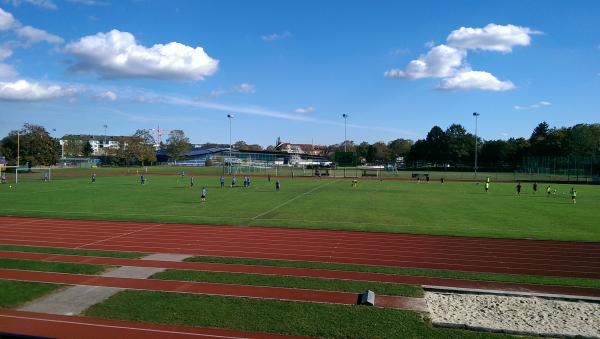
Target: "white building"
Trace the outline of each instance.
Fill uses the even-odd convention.
[[[67,143],[71,140],[76,140],[84,145],[89,142],[91,146],[93,151],[92,155],[96,155],[96,156],[105,154],[105,149],[119,149],[121,146],[121,144],[126,144],[124,140],[128,137],[123,136],[97,135],[64,135],[59,141],[60,144],[63,150],[63,157],[64,155],[64,148]]]

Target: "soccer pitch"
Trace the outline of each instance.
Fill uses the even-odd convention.
[[[537,194],[533,193],[531,184],[525,182],[521,195],[516,196],[515,184],[491,182],[490,192],[485,193],[482,184],[432,181],[428,183],[394,181],[360,180],[357,187],[352,187],[350,180],[306,178],[281,178],[281,191],[275,191],[275,178],[252,178],[252,186],[245,188],[239,175],[236,187],[229,187],[231,177],[226,177],[225,188],[220,187],[218,176],[196,176],[194,188],[190,188],[190,176],[148,176],[145,185],[141,185],[138,176],[99,176],[95,184],[87,177],[64,177],[49,182],[25,181],[16,185],[0,184],[0,215],[111,220],[120,220],[289,227],[472,236],[589,241],[600,241],[600,224],[596,213],[600,208],[600,186],[576,185],[578,204],[572,204],[569,192],[571,185],[551,185],[558,193],[546,196],[546,184],[539,184]],[[208,191],[208,200],[200,203],[200,190],[204,185]]]

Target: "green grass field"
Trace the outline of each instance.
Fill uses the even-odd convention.
[[[324,338],[504,338],[510,337],[505,335],[449,329],[434,328],[416,312],[371,307],[282,301],[202,295],[138,291],[124,291],[87,310],[86,315],[96,317],[168,324],[225,328],[249,331],[265,332]]]
[[[262,178],[255,178],[251,187],[220,188],[217,177],[197,177],[195,188],[189,188],[189,177],[149,176],[146,185],[140,185],[138,177],[99,177],[97,184],[91,184],[87,177],[56,180],[46,183],[36,181],[10,186],[0,184],[0,215],[11,215],[113,220],[124,220],[293,227],[476,236],[593,241],[600,241],[600,225],[592,221],[597,218],[596,211],[600,210],[600,186],[577,185],[578,203],[573,205],[568,194],[571,185],[553,185],[559,192],[547,198],[543,186],[534,195],[529,184],[524,185],[522,196],[516,196],[513,184],[492,183],[490,192],[486,194],[481,184],[448,182],[443,185],[437,182],[424,183],[362,180],[355,189],[346,180],[314,179],[281,179],[282,191],[275,192],[274,183]],[[200,204],[200,188],[204,185],[208,190],[208,202]]]
[[[12,308],[50,293],[60,288],[63,285],[44,283],[0,280],[0,308]]]
[[[218,188],[218,177],[197,177],[195,188],[189,188],[189,177],[149,176],[146,185],[140,185],[138,177],[101,177],[92,185],[87,177],[59,179],[50,182],[28,181],[14,186],[0,185],[0,215],[6,215],[98,219],[269,226],[454,235],[589,241],[600,241],[600,224],[595,222],[600,205],[600,186],[577,185],[578,203],[573,205],[568,194],[571,185],[551,185],[559,191],[557,195],[549,197],[544,193],[545,186],[541,185],[537,194],[532,194],[531,184],[524,184],[522,196],[516,196],[513,184],[492,183],[490,192],[486,194],[481,184],[448,182],[442,185],[438,182],[423,183],[361,180],[358,187],[352,188],[349,181],[324,179],[281,179],[282,191],[275,192],[274,183],[262,178],[254,178],[251,188],[235,187]],[[208,190],[208,202],[200,204],[200,188],[204,185]]]
[[[88,264],[65,263],[59,262],[48,262],[31,260],[17,259],[0,258],[0,268],[7,269],[12,269],[36,271],[53,272],[77,274],[89,274],[91,275],[98,274],[106,270],[108,266]]]
[[[183,270],[168,270],[154,274],[151,279],[203,282],[262,286],[322,290],[352,292],[357,293],[361,293],[369,289],[378,294],[389,295],[397,295],[417,297],[423,297],[423,289],[413,285],[375,282],[355,281],[333,279],[281,276],[239,273]]]
[[[202,262],[228,264],[257,265],[262,266],[285,267],[347,271],[379,273],[394,275],[445,278],[489,281],[522,283],[552,285],[573,286],[595,288],[600,288],[600,280],[587,278],[555,277],[523,275],[488,273],[470,272],[415,268],[395,267],[365,265],[296,261],[277,260],[246,258],[201,256],[187,258],[185,261],[192,262]]]

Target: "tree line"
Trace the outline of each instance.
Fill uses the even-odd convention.
[[[459,124],[452,124],[444,130],[438,126],[432,127],[425,138],[415,141],[407,139],[396,139],[389,142],[380,141],[374,143],[349,141],[327,146],[325,150],[326,155],[333,159],[336,152],[347,150],[354,153],[362,163],[374,164],[393,163],[401,157],[408,166],[443,167],[447,166],[466,167],[472,166],[474,161],[476,137]],[[550,127],[545,121],[536,126],[528,138],[511,138],[507,140],[483,140],[477,137],[478,151],[478,162],[480,167],[500,167],[515,168],[522,164],[524,156],[558,157],[577,156],[581,157],[600,156],[600,124],[579,124],[569,127]],[[32,166],[57,164],[63,151],[66,157],[91,156],[93,151],[89,142],[84,142],[73,136],[65,138],[62,150],[58,139],[51,137],[44,127],[32,124],[25,124],[21,129],[12,131],[0,141],[0,154],[4,156],[9,164],[16,165],[17,153],[17,137],[20,143],[20,162]],[[150,163],[156,161],[156,141],[151,130],[139,129],[130,136],[120,138],[121,148],[103,148],[102,153],[104,161],[121,165]],[[172,160],[182,159],[191,146],[190,140],[182,130],[171,130],[165,143],[160,143],[159,148]],[[238,141],[232,145],[237,149],[253,151],[263,151],[263,146]],[[206,143],[201,148],[228,148],[229,144]],[[274,151],[274,146],[268,146],[265,150]]]

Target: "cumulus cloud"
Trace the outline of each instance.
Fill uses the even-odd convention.
[[[13,28],[18,23],[11,13],[4,11],[1,7],[0,9],[0,31],[5,31]]]
[[[113,101],[117,100],[117,96],[114,92],[110,91],[105,91],[96,95],[95,97],[97,100],[106,101]]]
[[[197,81],[213,74],[217,71],[219,61],[208,56],[202,47],[193,48],[177,42],[171,42],[167,44],[156,44],[151,47],[146,47],[138,44],[133,34],[115,29],[107,33],[98,33],[94,35],[86,36],[75,42],[68,44],[64,50],[76,57],[78,61],[71,70],[94,72],[103,77],[112,78],[148,78],[168,80]]]
[[[453,75],[456,71],[463,63],[463,61],[466,56],[466,52],[444,45],[440,45],[433,48],[426,54],[421,56],[417,59],[410,61],[404,70],[394,69],[386,71],[384,75],[390,78],[399,78],[418,79],[426,77],[447,77]]]
[[[514,46],[528,46],[531,42],[531,35],[542,33],[526,27],[511,25],[497,25],[492,23],[482,28],[462,27],[451,32],[447,38],[447,43],[435,46],[430,41],[425,45],[430,48],[427,54],[421,56],[417,59],[410,61],[404,69],[391,69],[384,72],[384,77],[402,79],[418,79],[432,77],[443,79],[437,88],[442,90],[471,89],[498,91],[506,91],[515,87],[511,81],[501,81],[489,72],[483,71],[473,71],[466,60],[468,50],[475,50],[492,51],[506,53],[511,52]]]
[[[297,108],[294,110],[294,112],[299,113],[310,113],[315,111],[315,108],[311,106],[307,107],[303,107]]]
[[[261,38],[264,41],[270,42],[273,41],[285,39],[290,37],[293,35],[288,31],[286,31],[282,33],[274,33],[266,35],[262,35]]]
[[[0,63],[0,78],[11,78],[17,76],[18,74],[14,67],[8,64],[4,63]]]
[[[511,52],[514,46],[528,46],[531,41],[531,35],[542,33],[531,29],[531,28],[512,25],[499,25],[491,23],[482,28],[462,27],[451,32],[447,39],[447,44],[455,48],[466,49],[476,49],[488,51],[506,52]]]
[[[66,87],[58,85],[46,85],[35,82],[30,82],[26,80],[18,80],[14,82],[0,82],[0,100],[7,101],[39,101],[71,96],[77,93],[77,89],[72,87]]]
[[[24,26],[17,29],[16,32],[18,36],[28,39],[31,42],[42,42],[42,41],[55,44],[59,44],[65,41],[64,39],[56,35],[52,34],[40,29],[35,28],[31,26]]]
[[[529,110],[541,108],[543,107],[552,105],[553,104],[547,101],[541,101],[539,102],[534,104],[528,105],[516,105],[512,107],[516,110]]]
[[[437,89],[446,90],[468,90],[475,89],[493,91],[506,91],[514,88],[514,84],[510,81],[501,81],[489,72],[467,70],[459,73],[452,77],[443,79]]]

